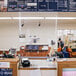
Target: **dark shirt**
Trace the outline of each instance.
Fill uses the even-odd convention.
[[[59,42],[58,43],[58,49],[60,45],[62,49],[64,47],[64,43],[65,42],[61,41]]]

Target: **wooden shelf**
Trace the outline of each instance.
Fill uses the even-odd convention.
[[[28,44],[27,46],[26,44],[25,49],[21,49],[20,52],[21,56],[43,56],[41,57],[46,56],[47,56],[50,51],[49,47],[48,46],[49,45],[38,45],[39,47],[38,49],[27,49]],[[48,50],[44,49],[41,49],[45,46],[47,46],[48,48]],[[36,46],[37,46],[37,45],[36,45]]]

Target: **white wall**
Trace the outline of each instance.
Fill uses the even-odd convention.
[[[14,21],[11,22],[10,20],[8,21],[9,20],[3,21],[5,20],[0,20],[0,49],[4,49],[4,50],[8,49],[12,47],[17,47],[18,43],[18,23],[14,23],[16,22]]]
[[[75,19],[72,19],[68,20],[58,20],[58,29],[65,29],[72,30],[76,30],[76,20]]]
[[[25,20],[25,24],[23,28],[22,27],[22,32],[26,34],[26,42],[28,42],[28,39],[30,35],[32,36],[36,35],[39,39],[40,38],[38,42],[39,43],[48,43],[49,39],[51,42],[51,40],[55,40],[55,35],[56,37],[55,32],[55,20],[42,20],[44,21],[40,21],[41,27],[40,25],[40,27],[38,26],[39,22],[39,21],[32,21],[26,22]]]
[[[38,20],[33,20],[35,21],[32,20],[28,21],[24,21],[24,27],[22,28],[22,32],[24,32],[26,36],[25,40],[27,40],[25,42],[21,43],[20,44],[19,38],[18,34],[19,36],[19,25],[18,27],[19,23],[17,19],[16,21],[14,20],[9,20],[3,21],[5,20],[0,20],[0,49],[6,50],[7,49],[12,48],[10,47],[14,47],[18,49],[20,49],[18,48],[22,45],[25,45],[27,42],[28,44],[29,36],[30,35],[34,36],[35,35],[39,38],[40,38],[39,42],[37,43],[42,43],[46,44],[50,43],[47,41],[51,40],[49,41],[54,40],[56,40],[55,25],[55,20],[45,20],[47,21],[43,20],[40,21],[41,25],[40,27],[38,26],[39,22]]]

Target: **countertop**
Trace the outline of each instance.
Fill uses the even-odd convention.
[[[26,70],[30,69],[28,70],[33,69],[56,69],[57,67],[57,62],[55,62],[44,60],[30,60],[31,65],[29,66],[31,67],[24,67],[20,66],[20,69]]]
[[[0,58],[0,62],[19,62],[19,58],[15,57],[17,58]]]

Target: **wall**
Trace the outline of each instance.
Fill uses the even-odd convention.
[[[25,20],[25,24],[23,28],[22,27],[22,32],[26,34],[26,41],[28,44],[28,39],[31,34],[32,38],[35,34],[38,38],[40,38],[38,41],[38,43],[44,43],[44,44],[48,43],[49,39],[51,42],[51,40],[55,40],[55,35],[56,37],[55,32],[55,20],[45,20],[39,21],[35,20],[37,21],[30,21],[26,22]],[[40,21],[40,26],[38,26],[39,24]]]
[[[18,27],[19,23],[18,20],[7,20],[3,21],[5,20],[0,20],[0,49],[6,50],[7,49],[12,48],[10,47],[14,47],[18,49],[20,49],[18,48],[22,45],[26,45],[24,44],[28,43],[29,37],[30,35],[33,36],[35,35],[39,38],[41,39],[37,42],[39,43],[48,44],[50,39],[51,42],[51,40],[55,40],[56,42],[56,37],[55,26],[55,22],[57,21],[53,20],[45,20],[47,21],[43,20],[30,20],[26,21],[28,20],[25,21],[22,21],[22,24],[24,22],[24,27],[22,27],[22,32],[25,33],[26,39],[25,37],[25,42],[20,42],[19,39],[19,25]],[[38,25],[40,21],[41,25],[40,28]]]
[[[17,47],[18,43],[18,23],[15,21],[8,20],[4,21],[5,20],[0,20],[0,49],[1,49],[5,50],[10,48],[13,47]]]
[[[72,29],[76,30],[76,20],[74,19],[70,19],[68,20],[58,20],[58,29],[63,29],[74,30]]]

